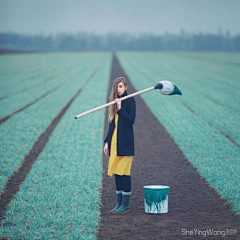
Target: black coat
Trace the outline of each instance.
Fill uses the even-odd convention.
[[[135,120],[136,110],[136,106],[135,99],[132,97],[121,102],[121,109],[117,111],[118,116],[117,137],[117,156],[134,156],[134,142],[133,125]],[[109,130],[107,136],[104,141],[105,143],[108,142],[108,147],[109,155],[110,157],[111,141],[115,126],[115,117],[109,125]],[[126,92],[120,97],[123,97],[127,95]]]

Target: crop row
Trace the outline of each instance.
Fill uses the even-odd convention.
[[[73,116],[97,106],[96,103],[101,104],[105,103],[107,96],[108,83],[111,64],[111,54],[107,53],[102,53],[94,57],[95,61],[91,68],[88,69],[85,74],[77,77],[64,87],[42,100],[37,104],[16,115],[23,114],[19,121],[26,121],[30,125],[26,130],[33,127],[35,133],[31,138],[36,140],[36,136],[46,128],[50,121],[43,121],[47,117],[52,119],[84,83],[92,73],[91,78],[73,102],[51,135],[47,144],[33,165],[31,170],[22,184],[18,192],[10,204],[2,224],[1,231],[1,236],[9,236],[10,238],[39,239],[47,239],[51,238],[64,239],[95,239],[96,225],[98,224],[99,216],[100,195],[102,172],[102,146],[104,118],[104,109],[95,113],[76,120]],[[29,136],[28,130],[20,141],[24,143]],[[9,121],[17,122],[19,118],[13,116]],[[34,115],[28,122],[24,116],[28,116]],[[97,66],[99,71],[92,75]],[[39,127],[40,132],[36,133],[35,128]],[[24,127],[22,125],[18,128],[24,131]],[[31,144],[26,144],[28,150]],[[14,159],[11,164],[18,160]],[[22,156],[27,153],[23,151]],[[79,58],[84,57],[79,54]],[[9,139],[8,144],[12,141]]]
[[[150,84],[153,85],[160,80],[167,79],[172,79],[177,86],[178,82],[184,90],[184,97],[179,99],[182,102],[191,107],[193,101],[195,103],[194,111],[203,118],[206,122],[210,122],[215,128],[223,131],[227,135],[240,144],[240,138],[238,133],[236,130],[236,125],[239,121],[240,108],[238,102],[240,99],[238,92],[240,86],[237,88],[239,69],[233,76],[233,71],[229,71],[229,76],[224,77],[225,84],[225,88],[222,88],[223,84],[220,79],[222,75],[220,70],[224,67],[216,65],[210,66],[207,64],[191,61],[187,59],[181,58],[181,54],[171,54],[167,53],[157,54],[148,54],[145,56],[139,56],[138,53],[132,54],[132,61],[127,61],[128,56],[124,59],[126,63],[128,70],[134,74],[138,74],[138,82],[144,82],[144,87],[148,87]],[[211,83],[211,79],[217,72],[219,76],[215,76],[215,84]],[[225,96],[225,100],[219,101]],[[143,64],[146,67],[142,67]],[[237,70],[234,67],[233,70]]]
[[[37,74],[34,78],[27,78],[28,74],[27,73],[29,68],[31,69],[32,66],[26,66],[29,62],[25,59],[26,57],[28,61],[29,55],[22,57],[22,69],[26,69],[26,72],[21,72],[21,77],[13,75],[9,80],[4,80],[4,77],[1,81],[2,85],[9,81],[10,84],[4,87],[0,88],[0,97],[6,97],[1,100],[1,107],[0,118],[7,116],[20,109],[42,96],[46,93],[58,87],[61,87],[67,84],[74,79],[81,75],[94,65],[96,64],[94,57],[90,54],[84,54],[80,59],[76,54],[72,54],[72,58],[70,54],[61,54],[44,55],[38,54],[41,56],[35,55],[30,55],[34,64],[37,65],[43,65],[41,74]],[[1,71],[1,76],[5,72],[11,72],[11,68],[7,68]],[[12,64],[16,61],[13,55],[12,57]],[[28,79],[25,81],[21,81],[25,79]],[[21,80],[17,80],[20,78]]]
[[[239,77],[240,73],[239,68],[222,64],[230,59],[234,64],[235,58],[231,58],[231,53],[226,53],[222,54],[221,64],[211,63],[208,61],[191,60],[184,57],[184,53],[157,53],[121,52],[117,54],[122,66],[133,83],[134,87],[139,90],[155,85],[159,80],[168,80],[174,82],[181,90],[184,96],[163,96],[157,92],[146,93],[141,95],[153,113],[163,125],[173,138],[182,150],[187,158],[199,172],[220,195],[234,205],[233,206],[234,210],[240,213],[240,195],[239,184],[240,180],[239,149],[240,140],[239,135],[240,112],[239,105]],[[204,53],[200,56],[204,59]],[[199,56],[196,52],[194,55]]]
[[[0,189],[2,190],[9,176],[18,169],[24,159],[24,157],[32,147],[32,146],[37,140],[41,133],[43,133],[47,127],[51,122],[77,91],[77,90],[81,88],[96,69],[97,69],[109,58],[107,54],[100,54],[96,59],[96,55],[92,54],[91,65],[88,65],[88,68],[80,74],[76,75],[73,79],[71,71],[68,76],[64,76],[63,80],[67,82],[55,91],[48,95],[29,107],[14,115],[8,120],[0,125],[0,142],[1,146],[0,161],[1,168],[0,177]],[[79,55],[80,62],[83,62],[82,58],[84,59],[85,55]],[[77,57],[75,62],[73,62],[73,65],[77,65],[78,59]],[[6,108],[11,106],[1,106],[1,108]],[[82,65],[79,65],[79,69],[81,69]],[[17,101],[21,102],[21,98]],[[58,55],[55,56],[57,59]],[[33,97],[35,97],[33,93]]]

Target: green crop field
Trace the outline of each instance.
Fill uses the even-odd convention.
[[[112,53],[104,52],[83,52],[79,53],[61,53],[4,55],[0,56],[0,193],[4,193],[10,177],[14,174],[18,174],[19,168],[25,164],[26,158],[34,147],[36,142],[40,142],[41,134],[49,132],[48,127],[56,124],[40,153],[10,203],[1,224],[0,237],[8,237],[12,239],[96,239],[96,233],[100,218],[100,192],[102,188],[102,158],[104,119],[106,109],[98,111],[77,120],[73,119],[76,115],[105,103],[109,94],[108,90],[111,67]],[[191,163],[207,181],[224,199],[233,204],[233,210],[240,214],[240,149],[239,125],[240,121],[240,53],[172,52],[118,52],[117,57],[136,90],[141,90],[155,85],[162,80],[169,80],[182,90],[183,96],[163,96],[156,90],[140,95],[153,113],[170,134]],[[57,123],[54,121],[65,108],[66,110]]]
[[[1,236],[10,236],[13,240],[16,236],[25,239],[47,239],[51,238],[64,239],[75,238],[90,239],[95,238],[96,226],[99,219],[99,208],[102,171],[102,147],[104,116],[104,111],[100,111],[79,120],[74,119],[75,115],[106,102],[112,55],[108,53],[69,53],[60,54],[37,54],[4,56],[0,56],[1,66],[1,96],[8,96],[1,101],[1,115],[6,116],[23,107],[36,99],[41,98],[22,111],[15,114],[0,125],[1,137],[1,192],[9,176],[18,169],[34,143],[55,117],[76,93],[81,88],[80,93],[72,103],[51,135],[47,144],[33,165],[31,170],[10,205],[2,223]],[[50,90],[49,94],[43,95]]]
[[[141,90],[150,86],[156,85],[158,80],[168,80],[172,82],[181,89],[183,96],[161,96],[158,92],[142,94],[141,95],[153,113],[171,135],[193,166],[197,168],[199,172],[218,193],[229,202],[233,204],[233,210],[240,214],[240,191],[239,187],[240,179],[240,104],[240,53],[197,53],[183,52],[175,53],[153,52],[119,52],[118,57],[123,68],[137,90]]]

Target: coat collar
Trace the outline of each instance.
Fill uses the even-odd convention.
[[[117,93],[118,98],[121,98],[127,96],[127,92],[125,91],[120,97]]]

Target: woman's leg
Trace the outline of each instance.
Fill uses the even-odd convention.
[[[123,180],[123,176],[115,174],[116,189],[118,191],[123,191],[124,189]]]
[[[110,210],[110,213],[115,213],[116,210],[121,206],[122,202],[123,185],[122,176],[115,174],[116,190],[116,205],[114,209]]]
[[[122,176],[123,190],[125,192],[131,192],[131,176],[125,175]]]
[[[117,209],[116,208],[115,212],[119,212],[123,213],[129,211],[130,209],[130,205],[129,205],[131,193],[131,176],[123,175],[121,179],[122,181],[123,187],[122,198],[122,202],[121,206]]]

